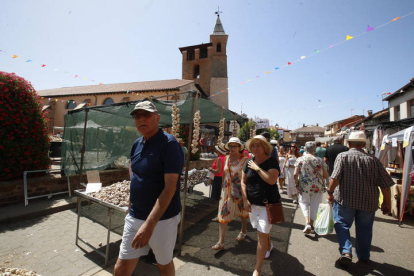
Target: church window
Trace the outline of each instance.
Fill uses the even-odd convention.
[[[195,65],[194,70],[193,78],[195,79],[200,78],[200,67],[199,65]]]
[[[195,58],[195,54],[194,50],[188,50],[187,55],[187,60],[194,60]]]
[[[222,52],[221,47],[221,43],[218,43],[217,46],[217,52]]]
[[[207,58],[208,54],[208,49],[206,48],[201,48],[200,51],[200,58]]]
[[[114,100],[112,98],[108,98],[104,100],[103,105],[109,105],[114,103]]]
[[[73,100],[69,100],[71,101],[68,101],[66,108],[67,109],[74,109],[77,105],[77,103]]]

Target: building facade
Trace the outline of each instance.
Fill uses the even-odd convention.
[[[389,107],[389,116],[391,122],[396,121],[412,118],[414,118],[414,78],[412,78],[409,83],[408,83],[399,89],[389,96],[383,99],[384,101],[388,101]]]
[[[304,145],[306,142],[311,141],[315,141],[316,138],[320,137],[324,137],[325,129],[325,128],[314,125],[309,126],[303,125],[303,127],[291,131],[290,134],[292,141],[296,142],[300,145]]]
[[[86,106],[105,105],[116,103],[140,100],[145,98],[152,97],[166,96],[164,100],[184,99],[186,95],[175,95],[181,92],[195,90],[208,97],[215,103],[228,109],[228,94],[227,89],[228,85],[227,68],[227,45],[228,35],[225,33],[219,16],[218,15],[213,33],[210,36],[210,43],[179,48],[183,56],[182,69],[182,79],[137,82],[114,84],[106,84],[52,89],[36,91],[42,98],[43,110],[49,120],[49,132],[52,133],[54,128],[60,128],[64,127],[64,116],[69,110],[82,108]]]
[[[195,84],[203,94],[211,99],[215,104],[228,108],[228,91],[227,56],[227,46],[228,36],[225,32],[219,16],[218,14],[217,17],[216,24],[213,32],[210,36],[210,42],[205,44],[196,45],[179,48],[182,54],[182,78],[186,80],[194,80]]]

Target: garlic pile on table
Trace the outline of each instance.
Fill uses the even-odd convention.
[[[219,134],[218,138],[217,143],[219,146],[223,146],[224,130],[224,123],[225,119],[223,117],[220,121],[219,126]]]
[[[180,109],[174,104],[172,107],[172,135],[176,137],[176,139],[179,135],[178,131],[179,131],[180,114],[179,113]]]
[[[14,268],[0,268],[0,275],[4,275],[15,276],[19,275],[28,276],[42,276],[33,271],[29,271],[24,269]]]
[[[237,137],[238,135],[238,125],[236,120],[233,120],[233,130],[232,135],[233,137]]]
[[[199,170],[193,169],[188,172],[187,188],[191,188],[198,184],[206,182],[208,177],[207,178],[208,170],[206,169]],[[184,190],[185,174],[183,173],[180,178],[181,190],[182,191]]]
[[[197,148],[200,132],[200,121],[201,117],[200,114],[200,110],[199,110],[195,113],[194,120],[193,119],[194,123],[193,137],[191,146],[192,150],[191,152],[194,154],[198,151],[198,146]]]
[[[97,199],[117,206],[122,207],[127,207],[128,205],[130,193],[130,181],[124,180],[125,181],[115,183],[109,186],[103,187],[99,192],[95,192],[90,194],[89,195]]]

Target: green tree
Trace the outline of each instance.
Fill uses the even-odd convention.
[[[245,142],[246,141],[250,139],[250,132],[251,130],[254,126],[254,122],[252,120],[248,120],[250,121],[245,122],[243,126],[240,129],[238,137],[240,140]]]
[[[42,112],[40,99],[35,90],[29,82],[13,73],[0,72],[0,169],[0,181],[6,181],[23,177],[23,172],[29,170],[40,170],[50,168],[51,161],[49,155],[50,142],[47,133],[47,122]]]
[[[268,132],[270,135],[271,139],[278,140],[279,140],[280,136],[280,135],[276,129],[263,128],[265,129],[260,129],[256,131],[256,134],[259,134],[264,132]]]

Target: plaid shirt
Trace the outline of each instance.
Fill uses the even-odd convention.
[[[335,190],[334,195],[335,200],[340,204],[353,209],[368,211],[374,211],[378,209],[379,191],[378,187],[383,188],[388,188],[395,184],[384,168],[379,159],[369,155],[358,149],[353,148],[348,151],[339,154],[335,160],[334,169],[331,177],[339,181],[339,184]]]

